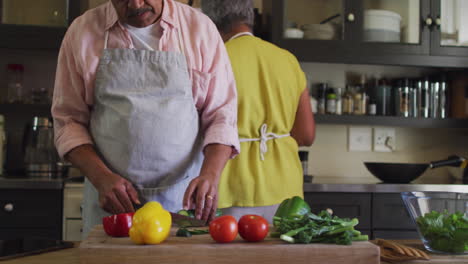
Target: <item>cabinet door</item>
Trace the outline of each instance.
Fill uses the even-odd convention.
[[[66,219],[64,224],[65,228],[63,236],[63,240],[70,241],[81,241],[82,239],[83,226],[82,221],[81,219]]]
[[[325,61],[329,60],[331,55],[335,58],[340,58],[351,52],[353,48],[349,42],[352,37],[353,27],[355,27],[353,10],[351,1],[339,0],[273,0],[268,1],[264,1],[264,11],[267,17],[272,16],[271,21],[267,21],[272,24],[272,41],[278,45],[292,52],[302,61]],[[271,3],[271,14],[268,14],[269,10],[267,2]],[[354,19],[347,19],[348,16]]]
[[[370,222],[371,214],[371,194],[361,193],[305,193],[305,201],[307,201],[311,208],[312,212],[317,212],[329,208],[333,210],[334,215],[343,218],[358,218],[359,224],[357,227],[358,230],[371,228]]]
[[[373,229],[385,229],[416,230],[416,226],[410,216],[404,204],[400,194],[393,193],[389,194],[375,193],[373,196],[373,203],[372,207],[373,217]]]
[[[377,238],[384,239],[419,239],[420,237],[417,231],[410,231],[390,230],[392,231],[386,230],[373,230],[373,239],[379,239]]]
[[[7,228],[30,229],[49,229],[58,230],[59,235],[61,233],[62,219],[62,190],[44,190],[22,189],[20,190],[10,189],[0,191],[0,228]]]
[[[43,0],[39,1],[21,0],[0,0],[0,34],[2,37],[0,40],[0,48],[13,48],[17,49],[21,48],[36,49],[55,49],[59,48],[66,29],[71,22],[79,14],[79,1],[65,0]]]
[[[88,10],[96,7],[109,1],[110,0],[80,0],[80,12],[83,13]]]
[[[435,55],[462,56],[468,57],[468,1],[460,0],[432,0],[432,15],[434,22],[432,29],[431,42],[431,54]]]
[[[61,239],[61,234],[60,230],[52,229],[32,229],[12,228],[4,229],[2,228],[4,227],[0,228],[0,240],[12,239],[25,238],[45,238],[59,240]]]
[[[358,18],[356,22],[359,30],[355,32],[355,36],[358,40],[360,49],[364,51],[363,56],[388,55],[392,54],[407,55],[425,55],[429,54],[430,40],[430,27],[426,25],[426,18],[430,18],[430,0],[362,0],[357,10]]]
[[[292,52],[302,61],[349,63],[371,63],[401,65],[426,65],[431,62],[427,58],[430,53],[430,33],[431,27],[426,25],[426,18],[431,18],[430,0],[358,0],[354,1],[334,0],[284,0],[278,1],[264,0],[264,13],[271,18],[268,22],[272,23],[272,39],[274,43]],[[328,17],[333,19],[327,22]],[[270,8],[265,3],[270,3]]]

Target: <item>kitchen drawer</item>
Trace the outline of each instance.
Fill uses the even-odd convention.
[[[62,217],[62,190],[40,190],[18,189],[12,189],[4,190],[4,189],[0,191],[0,227],[5,228],[12,228],[41,229],[50,227],[53,228],[61,227]]]
[[[385,239],[418,239],[420,238],[417,231],[405,230],[374,230],[373,233],[373,239],[378,239],[376,238]]]
[[[83,197],[83,189],[81,188],[65,188],[64,193],[64,207],[63,212],[64,218],[81,218],[82,216],[82,208],[81,208]]]
[[[398,193],[374,193],[373,196],[373,229],[400,229],[416,230],[416,227],[406,209],[400,194]]]
[[[51,228],[47,229],[26,229],[12,228],[4,229],[3,230],[4,226],[1,226],[0,231],[0,240],[22,238],[46,238],[60,240],[61,238],[61,234],[60,230]]]
[[[82,228],[83,224],[81,219],[69,219],[65,220],[65,227],[63,240],[70,241],[81,241],[82,237],[82,233],[83,229]]]
[[[314,213],[328,208],[332,209],[335,215],[342,218],[359,218],[359,223],[356,229],[371,229],[371,225],[370,221],[371,217],[371,194],[367,193],[308,193],[310,192],[304,194],[304,198],[308,203]]]

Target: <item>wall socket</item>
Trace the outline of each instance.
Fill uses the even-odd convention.
[[[348,139],[349,151],[372,151],[372,128],[368,127],[349,127],[348,135]]]
[[[374,128],[373,149],[373,151],[378,152],[392,152],[396,150],[396,142],[395,129],[393,128]]]

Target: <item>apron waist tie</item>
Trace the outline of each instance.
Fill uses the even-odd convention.
[[[277,134],[271,132],[267,132],[267,124],[263,124],[260,129],[260,138],[239,138],[240,142],[247,142],[260,141],[260,157],[263,162],[264,158],[264,154],[268,151],[267,144],[266,144],[268,140],[276,139],[290,136],[290,133],[281,135],[277,135]]]

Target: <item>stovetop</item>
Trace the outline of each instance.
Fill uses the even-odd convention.
[[[41,238],[19,238],[17,239],[10,239],[0,240],[0,260],[4,260],[19,257],[41,253],[51,251],[73,247],[74,245],[72,242],[57,240]]]

